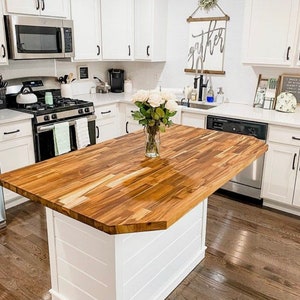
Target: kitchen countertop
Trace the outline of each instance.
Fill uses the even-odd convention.
[[[161,135],[161,157],[156,159],[149,159],[144,156],[144,135],[142,130],[114,139],[97,144],[13,171],[0,175],[0,184],[7,188],[43,205],[110,234],[126,233],[166,229],[188,212],[261,155],[267,150],[267,146],[264,142],[253,137],[233,134],[179,125],[174,125]]]
[[[285,113],[274,110],[268,110],[260,108],[255,108],[251,105],[235,103],[224,103],[210,109],[204,110],[206,109],[189,108],[181,105],[181,111],[197,113],[204,115],[214,115],[247,120],[260,122],[264,122],[269,124],[287,126],[295,127],[300,128],[300,107],[299,103],[295,113]],[[131,102],[132,94],[120,93],[121,94],[115,93],[99,94],[89,94],[77,95],[77,97],[83,100],[92,101],[95,106],[99,106],[118,102],[129,103]]]
[[[23,120],[30,119],[34,116],[32,115],[27,113],[19,112],[14,110],[8,109],[0,109],[0,124],[4,124],[8,122],[20,121]]]

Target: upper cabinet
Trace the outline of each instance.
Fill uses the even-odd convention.
[[[100,0],[84,0],[84,4],[82,0],[71,0],[71,17],[74,23],[74,32],[75,54],[74,61],[87,60],[101,60],[101,44],[100,9]]]
[[[264,65],[293,66],[299,63],[300,48],[298,44],[299,28],[299,0],[250,0],[246,0],[245,8],[243,52],[243,62],[255,65]]]
[[[133,37],[134,39],[133,22],[133,0],[101,0],[101,7],[102,41],[102,56],[103,60],[133,60],[134,56]]]
[[[68,17],[68,1],[64,0],[21,0],[23,1],[17,0],[5,0],[6,8],[7,13],[26,14],[33,15],[37,15],[57,17]]]
[[[134,5],[134,37],[134,54],[136,60],[157,61],[164,61],[166,58],[167,14],[168,4],[168,0],[135,0]]]

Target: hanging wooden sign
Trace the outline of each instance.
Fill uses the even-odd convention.
[[[195,73],[196,71],[211,74],[225,74],[224,67],[224,55],[226,36],[227,22],[230,18],[226,15],[218,17],[193,18],[191,15],[187,20],[189,23],[189,34],[188,57],[185,72],[191,72]]]

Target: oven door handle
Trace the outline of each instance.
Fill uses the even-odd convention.
[[[52,125],[42,125],[37,127],[37,133],[39,133],[53,130],[55,126],[54,125],[56,124],[50,124]],[[88,122],[96,120],[96,115],[91,115],[87,117],[88,121]],[[78,118],[75,120],[71,120],[67,123],[69,123],[69,126],[71,126],[75,125],[75,121],[79,119]],[[61,123],[63,122],[58,122]],[[55,123],[57,124],[59,123]]]

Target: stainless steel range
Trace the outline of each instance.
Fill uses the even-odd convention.
[[[23,85],[30,86],[33,92],[37,97],[37,103],[21,104],[17,103],[17,93],[7,94],[6,97],[6,107],[34,115],[33,116],[32,123],[33,127],[33,131],[36,162],[55,157],[55,147],[54,143],[53,130],[56,124],[64,122],[68,122],[69,126],[70,140],[71,151],[77,150],[75,126],[75,121],[81,118],[87,118],[88,129],[88,133],[90,140],[90,144],[96,144],[96,130],[95,119],[96,119],[94,107],[92,102],[85,101],[77,99],[65,98],[61,97],[60,93],[60,89],[43,89],[44,86],[42,80],[32,80],[23,82]],[[45,99],[46,92],[50,93],[53,97],[53,104],[46,104]],[[33,89],[38,86],[37,90]]]

